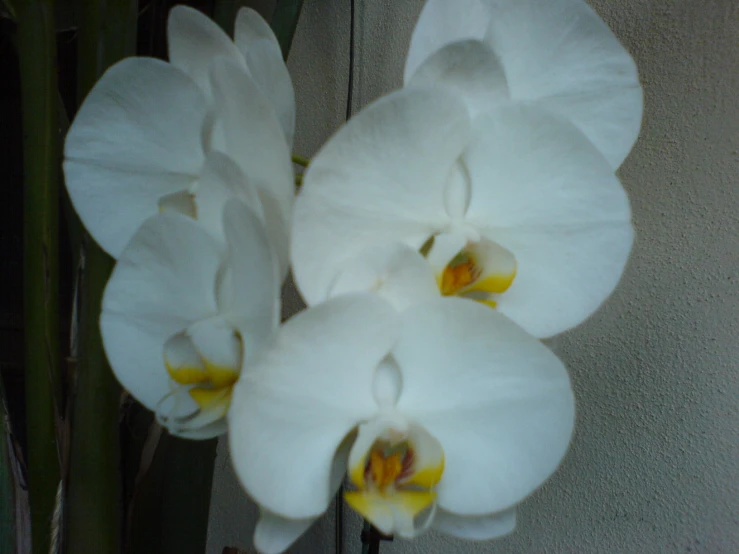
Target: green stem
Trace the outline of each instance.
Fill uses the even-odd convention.
[[[68,551],[81,554],[120,552],[122,517],[120,467],[120,446],[118,430],[119,408],[121,391],[106,363],[98,327],[98,321],[102,292],[114,262],[87,237],[83,241],[85,253],[84,269],[80,283],[81,292],[79,318],[80,337],[76,389],[73,403],[68,495]]]
[[[61,397],[58,328],[58,184],[59,180],[55,26],[53,0],[24,0],[17,3],[18,43],[22,96],[24,175],[24,305],[26,386],[26,416],[28,447],[27,457],[33,552],[47,554],[50,546],[50,524],[56,503],[56,494],[60,479],[60,460],[56,426]]]
[[[292,162],[307,168],[310,163],[310,159],[307,158],[294,153],[292,155]]]
[[[285,60],[287,59],[292,43],[301,10],[303,4],[303,0],[277,0],[271,22],[271,26],[278,40]]]
[[[76,384],[73,404],[68,493],[68,551],[77,554],[115,553],[121,550],[123,517],[120,466],[119,418],[121,390],[106,362],[98,325],[102,295],[114,263],[86,233],[83,239],[84,264],[80,280],[79,323],[80,336]],[[81,101],[105,69],[121,58],[135,54],[137,1],[129,0],[113,0],[103,3],[80,0],[78,10],[80,24],[78,34],[78,92]]]

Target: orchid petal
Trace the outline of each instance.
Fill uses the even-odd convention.
[[[170,212],[179,213],[190,217],[196,220],[198,211],[194,196],[190,191],[183,190],[178,192],[165,195],[158,199],[157,204],[160,212]]]
[[[337,449],[344,438],[359,422],[370,418],[377,409],[372,393],[372,381],[375,369],[394,342],[398,315],[390,305],[370,293],[336,298],[296,315],[281,327],[272,346],[243,370],[241,378],[234,388],[232,405],[229,415],[229,440],[235,471],[248,493],[262,506],[280,516],[295,519],[305,519],[318,516],[327,508],[332,498],[331,469]]]
[[[226,154],[239,164],[248,179],[258,189],[264,213],[267,230],[279,259],[282,278],[286,275],[288,267],[288,245],[290,217],[294,195],[294,181],[290,153],[281,127],[269,102],[246,72],[240,70],[232,61],[220,59],[213,66],[211,75],[219,120],[225,139]]]
[[[467,240],[465,236],[459,233],[442,233],[435,236],[432,244],[427,256],[427,260],[431,268],[435,275],[439,275],[449,263],[467,244]]]
[[[247,360],[259,350],[279,323],[280,301],[280,281],[277,263],[265,230],[258,218],[246,205],[235,199],[227,202],[223,216],[229,254],[229,280],[220,287],[218,300],[222,311],[231,323],[240,331],[245,356]]]
[[[274,33],[264,19],[253,9],[245,7],[239,10],[235,23],[234,42],[246,61],[250,73],[262,93],[269,99],[273,106],[284,132],[288,146],[292,147],[295,125],[295,94],[291,78],[282,56],[282,52]]]
[[[255,548],[262,554],[280,554],[283,552],[304,533],[305,533],[316,520],[316,518],[296,519],[290,519],[281,517],[266,510],[262,509],[260,513],[260,517],[255,528],[254,533],[253,540]]]
[[[424,511],[433,510],[435,495],[432,491],[410,490],[402,490],[387,496],[383,495],[378,492],[347,491],[344,495],[346,502],[356,511],[369,521],[382,533],[388,535],[396,535],[406,538],[414,538],[423,527],[415,524],[416,518],[422,518]]]
[[[157,213],[159,198],[189,188],[199,174],[204,158],[201,142],[201,131],[206,111],[205,99],[195,83],[182,72],[169,64],[152,58],[130,58],[121,61],[107,70],[86,98],[70,128],[65,143],[64,169],[67,189],[75,209],[87,229],[105,251],[117,258],[136,230],[147,218]]]
[[[436,488],[438,507],[457,514],[480,516],[508,509],[529,495],[553,473],[567,449],[574,425],[574,400],[567,373],[562,363],[543,345],[499,313],[475,302],[457,298],[443,298],[412,307],[402,314],[404,324],[393,354],[403,372],[403,390],[397,405],[398,410],[440,442],[445,456],[445,466],[442,478]]]
[[[493,514],[478,516],[462,516],[443,510],[439,508],[431,526],[436,530],[455,537],[471,540],[489,540],[506,535],[514,531],[516,526],[516,510],[512,509]]]
[[[642,93],[635,64],[628,52],[594,10],[583,0],[506,0],[492,4],[493,12],[485,39],[503,62],[513,100],[533,103],[573,122],[607,158],[612,168],[618,168],[631,149],[639,133],[643,106]]]
[[[315,522],[317,518],[297,519],[284,518],[265,509],[260,506],[260,517],[254,532],[254,543],[256,548],[265,554],[278,554],[284,551],[293,543]],[[338,448],[332,462],[330,482],[331,486],[331,495],[335,496],[343,481],[346,474],[347,458],[354,439],[354,433],[350,433],[344,440]]]
[[[361,292],[375,292],[400,311],[411,305],[440,295],[433,272],[422,256],[415,250],[401,243],[391,243],[368,248],[355,259],[346,262],[346,269],[338,274],[330,290],[329,296],[334,297],[343,294]]]
[[[170,392],[168,375],[164,362],[164,346],[168,339],[198,321],[217,314],[214,291],[216,274],[221,263],[222,252],[217,242],[192,219],[178,214],[165,213],[152,217],[145,222],[122,253],[107,284],[103,298],[100,325],[104,347],[112,369],[119,381],[138,401],[151,410],[156,410],[159,401]]]
[[[537,109],[520,107],[499,110],[477,120],[478,136],[463,157],[474,186],[467,218],[487,238],[511,252],[517,261],[517,273],[510,288],[497,299],[498,309],[537,337],[551,336],[579,324],[597,309],[618,283],[629,254],[633,238],[627,195],[605,159],[574,126]]]
[[[449,221],[444,206],[444,189],[450,168],[465,147],[470,131],[469,120],[463,103],[441,90],[407,88],[390,94],[361,111],[333,136],[313,160],[306,173],[301,192],[296,201],[292,239],[292,261],[296,283],[307,303],[311,305],[324,300],[334,279],[347,260],[357,256],[364,248],[377,244],[400,241],[414,248],[419,248],[428,237]]]
[[[164,363],[171,378],[178,383],[186,385],[204,383],[209,380],[208,374],[200,354],[184,330],[170,337],[164,344],[163,351]]]
[[[210,66],[217,57],[226,57],[238,63],[246,70],[244,60],[235,44],[218,25],[203,13],[193,8],[182,5],[177,5],[170,10],[167,22],[167,37],[169,60],[171,64],[185,72],[196,82],[208,99],[212,99],[212,94],[209,74]]]
[[[634,61],[612,32],[587,3],[581,0],[464,0],[452,3],[445,0],[427,0],[413,34],[406,64],[404,82],[409,83],[420,66],[438,50],[458,41],[469,39],[485,40],[503,64],[512,101],[537,105],[572,121],[596,146],[608,160],[613,168],[620,166],[638,136],[643,108],[643,98]]]
[[[501,62],[489,46],[481,41],[473,40],[466,40],[447,45],[429,57],[418,69],[408,83],[409,86],[440,86],[448,89],[464,99],[473,118],[498,104],[510,102],[510,98],[505,73]]]
[[[241,369],[242,353],[242,342],[233,326],[221,316],[211,318],[198,321],[188,327],[187,334],[204,363],[209,381],[217,388],[228,386],[234,383]]]
[[[263,212],[258,192],[256,188],[246,177],[241,169],[232,159],[220,152],[214,151],[208,153],[205,163],[194,190],[192,196],[195,207],[195,216],[203,226],[217,238],[225,241],[223,212],[226,202],[235,197],[245,203],[259,218],[263,219]]]
[[[447,45],[459,41],[469,39],[482,39],[487,29],[492,13],[489,0],[457,0],[453,2],[446,0],[427,0],[422,10],[412,36],[408,54],[406,59],[404,75],[404,82],[408,83],[418,68],[433,53]]]

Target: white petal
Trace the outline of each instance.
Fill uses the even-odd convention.
[[[227,430],[227,426],[225,418],[222,418],[214,422],[196,429],[191,429],[174,433],[170,428],[169,432],[183,438],[195,440],[204,440],[220,436],[225,434]]]
[[[419,248],[428,237],[449,221],[444,204],[444,187],[453,163],[461,153],[469,138],[470,126],[465,106],[453,96],[442,90],[408,88],[386,96],[360,112],[335,134],[312,161],[304,178],[302,189],[296,201],[292,239],[292,261],[296,284],[309,305],[322,301],[339,269],[344,267],[347,260],[357,255],[366,247],[387,242],[402,242],[414,248]]]
[[[372,295],[364,294],[333,299],[297,315],[282,326],[274,344],[250,366],[246,366],[234,390],[229,419],[229,438],[232,458],[237,475],[247,491],[260,505],[281,516],[294,519],[305,519],[319,516],[328,506],[332,498],[331,479],[333,459],[342,440],[359,422],[371,418],[377,409],[372,393],[372,379],[376,367],[389,350],[396,335],[397,312],[384,301]]]
[[[435,275],[440,274],[454,257],[467,245],[467,240],[465,236],[459,233],[442,233],[435,236],[432,244],[427,256],[427,260]]]
[[[295,125],[295,97],[293,85],[288,71],[283,59],[281,50],[278,42],[270,27],[262,17],[253,9],[245,7],[239,10],[235,23],[235,44],[245,59],[250,73],[257,85],[265,96],[271,101],[284,132],[288,146],[292,147]]]
[[[437,489],[438,507],[463,515],[484,515],[508,509],[530,494],[554,472],[568,446],[574,423],[574,400],[567,373],[562,363],[543,345],[496,311],[477,303],[457,298],[443,298],[411,308],[403,313],[404,326],[393,353],[403,374],[403,391],[396,408],[440,441],[445,457],[445,468]]]
[[[315,522],[317,518],[297,519],[284,518],[265,509],[260,506],[260,518],[255,529],[253,541],[256,548],[264,554],[279,554],[288,548]],[[332,497],[336,495],[345,477],[348,454],[354,438],[353,434],[349,434],[338,448],[333,460],[330,481],[331,488],[330,493]]]
[[[217,312],[214,293],[216,273],[221,262],[220,246],[194,220],[178,214],[162,214],[151,218],[145,222],[122,253],[106,287],[103,299],[100,326],[105,350],[112,369],[120,382],[137,400],[151,410],[155,410],[160,400],[169,392],[169,378],[164,363],[164,345],[169,338],[197,321],[213,315]]]
[[[185,72],[196,82],[208,99],[212,99],[212,94],[209,73],[210,67],[214,60],[220,56],[228,58],[245,67],[244,60],[234,43],[215,22],[198,10],[182,5],[177,5],[170,10],[167,25],[167,36],[169,60],[171,64]]]
[[[471,540],[488,540],[500,537],[514,531],[516,526],[516,510],[512,509],[493,514],[478,516],[461,516],[444,510],[438,509],[432,524],[433,529],[455,537]]]
[[[634,61],[612,32],[587,3],[581,0],[505,0],[494,4],[486,39],[503,62],[513,100],[536,103],[572,121],[604,154],[613,168],[617,168],[629,152],[638,135],[642,112],[642,94]]]
[[[412,35],[405,66],[404,82],[408,83],[418,67],[433,53],[448,44],[467,39],[482,39],[490,22],[491,8],[486,0],[456,0],[452,3],[448,0],[428,0],[424,6]]]
[[[66,185],[75,208],[87,229],[101,246],[114,257],[118,256],[135,231],[148,217],[157,213],[157,200],[163,196],[187,189],[199,173],[204,160],[201,142],[201,132],[206,110],[205,99],[195,83],[179,70],[167,63],[151,58],[128,58],[112,66],[101,78],[84,101],[66,137],[64,166]]]
[[[476,40],[466,40],[447,45],[429,57],[418,69],[409,82],[409,86],[442,86],[462,97],[467,104],[471,118],[499,104],[509,102],[510,98],[504,70],[498,57],[484,42]]]
[[[255,548],[262,554],[280,554],[286,550],[294,542],[316,521],[316,518],[298,519],[287,519],[271,513],[267,510],[261,510],[260,517],[255,528],[253,540]]]
[[[439,293],[434,274],[426,260],[415,250],[401,243],[389,243],[368,248],[354,259],[346,262],[346,269],[339,273],[330,290],[329,296],[334,297],[343,294],[359,292],[375,292],[400,311],[415,303],[421,302],[427,299],[438,297]]]
[[[226,203],[232,198],[236,197],[247,205],[253,213],[263,220],[264,216],[259,194],[253,183],[248,180],[241,169],[231,158],[220,152],[213,151],[208,153],[204,166],[197,182],[193,188],[194,192],[192,196],[195,206],[195,216],[203,226],[217,238],[225,241],[223,213]]]
[[[282,276],[286,275],[288,266],[288,243],[290,218],[294,196],[294,179],[290,152],[281,127],[269,102],[246,72],[232,62],[222,59],[215,63],[211,74],[218,117],[223,130],[226,154],[239,164],[250,182],[254,184],[259,192],[264,212],[267,230],[279,258]]]
[[[198,321],[188,327],[187,334],[201,358],[210,365],[220,368],[238,372],[241,368],[242,350],[240,341],[235,334],[235,330],[221,315],[207,319]]]
[[[448,177],[444,192],[444,201],[447,214],[454,220],[464,217],[469,205],[471,190],[471,182],[465,166],[458,161],[453,164]]]
[[[464,157],[474,186],[467,218],[489,239],[501,245],[516,257],[517,274],[510,288],[498,298],[498,309],[535,336],[544,337],[554,335],[580,323],[597,309],[616,286],[627,260],[633,237],[627,195],[607,162],[574,126],[533,108],[509,108],[478,119],[478,137]]]
[[[230,282],[224,284],[219,300],[222,310],[231,323],[238,328],[241,333],[246,360],[256,354],[279,323],[280,301],[280,281],[277,263],[268,238],[263,226],[256,215],[245,205],[238,200],[231,200],[225,205],[224,222],[229,252]]]
[[[174,193],[168,194],[159,198],[157,204],[160,212],[173,212],[182,214],[195,219],[197,218],[197,208],[193,194],[187,190],[183,190]]]

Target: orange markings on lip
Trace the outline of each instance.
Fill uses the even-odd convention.
[[[398,450],[390,452],[383,448],[375,447],[371,450],[365,470],[365,478],[367,482],[371,482],[381,492],[389,487],[394,486],[411,472],[414,455],[412,449]]]
[[[482,269],[477,265],[472,255],[468,253],[459,253],[445,268],[441,276],[440,283],[440,291],[443,296],[451,296],[473,283],[479,278],[482,273]]]

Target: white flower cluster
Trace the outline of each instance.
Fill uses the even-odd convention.
[[[346,502],[385,533],[410,538],[429,528],[467,539],[490,539],[513,531],[516,505],[553,474],[568,447],[574,424],[574,398],[566,368],[539,340],[572,328],[591,315],[617,286],[634,240],[628,198],[615,173],[636,140],[641,122],[642,94],[634,61],[584,0],[428,0],[413,35],[406,63],[404,87],[369,105],[337,131],[310,163],[296,198],[291,153],[295,121],[295,95],[274,34],[254,10],[239,11],[233,41],[199,11],[174,7],[168,21],[169,63],[147,58],[124,59],[105,73],[83,104],[66,140],[64,169],[70,196],[86,228],[118,262],[106,289],[100,322],[106,353],[119,381],[173,433],[188,438],[210,438],[228,430],[234,468],[247,491],[262,509],[254,543],[263,554],[284,552],[325,510],[347,476]],[[279,290],[289,267],[309,308],[280,326]]]

